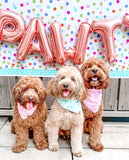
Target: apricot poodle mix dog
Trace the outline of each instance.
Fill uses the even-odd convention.
[[[39,78],[29,77],[22,77],[19,81],[14,87],[12,92],[15,103],[14,106],[13,115],[13,119],[11,125],[11,131],[12,133],[16,133],[16,143],[13,147],[12,150],[17,153],[26,150],[27,148],[29,134],[29,130],[33,130],[33,139],[37,148],[37,149],[42,150],[49,146],[45,138],[45,128],[44,123],[47,117],[47,108],[45,102],[46,96],[47,98],[47,93],[45,88],[42,82]]]
[[[98,59],[91,57],[93,58],[88,59],[82,66],[80,70],[81,73],[84,80],[84,82],[87,89],[88,87],[88,95],[87,99],[82,102],[82,106],[85,120],[84,125],[84,132],[89,132],[89,144],[91,148],[97,151],[102,151],[104,147],[103,146],[101,142],[101,134],[103,129],[102,114],[104,106],[103,107],[102,93],[102,89],[106,89],[109,85],[110,81],[109,73],[104,61],[100,60],[96,60]]]
[[[51,109],[50,113],[46,122],[46,127],[48,135],[49,149],[53,151],[57,151],[58,149],[58,137],[59,129],[68,130],[72,131],[71,132],[71,145],[73,154],[77,156],[82,156],[82,142],[83,126],[84,118],[80,101],[84,100],[86,97],[86,92],[82,77],[80,73],[76,68],[72,67],[65,67],[61,69],[60,69],[55,77],[49,81],[48,86],[48,92],[53,95],[56,99],[54,103],[51,107]]]

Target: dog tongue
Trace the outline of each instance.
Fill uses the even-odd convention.
[[[69,95],[70,91],[68,90],[64,90],[63,92],[63,96],[66,97]]]
[[[92,80],[96,81],[97,79],[97,77],[93,77]]]
[[[27,102],[26,105],[27,109],[30,110],[33,108],[33,103],[31,102]]]

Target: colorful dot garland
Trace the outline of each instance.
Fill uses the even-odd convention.
[[[102,0],[104,1],[98,0],[92,0],[88,1],[74,0],[73,1],[67,0],[50,0],[46,1],[40,0],[26,0],[22,1],[18,0],[17,1],[5,0],[0,0],[0,8],[13,11],[21,14],[24,19],[27,26],[30,20],[30,19],[34,17],[38,17],[42,19],[47,32],[49,39],[50,37],[50,32],[49,27],[50,23],[56,20],[61,24],[61,30],[65,49],[70,47],[75,48],[76,41],[77,37],[76,37],[78,30],[80,24],[86,21],[91,24],[93,20],[106,19],[117,17],[123,17],[123,15],[127,15],[128,13],[129,4],[128,1],[116,0]],[[19,43],[12,44],[5,42],[1,42],[0,47],[0,68],[27,69],[42,69],[49,70],[54,69],[58,70],[61,66],[55,63],[54,66],[51,66],[44,61],[41,55],[36,53],[32,53],[27,57],[25,61],[18,61],[16,58],[16,54]],[[129,50],[128,46],[129,40],[129,30],[122,24],[122,28],[117,30],[115,33],[115,45],[117,57],[115,62],[114,67],[110,66],[107,62],[106,63],[110,71],[129,71]],[[89,36],[87,48],[85,58],[85,60],[93,56],[98,59],[102,59],[106,61],[104,52],[104,47],[102,38],[98,33],[91,32]],[[70,59],[63,65],[74,65]],[[76,67],[81,67],[76,65]]]

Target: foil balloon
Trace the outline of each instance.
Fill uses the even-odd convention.
[[[105,20],[97,21],[93,21],[91,27],[93,31],[98,33],[102,35],[105,49],[105,53],[107,61],[111,64],[113,64],[116,58],[115,48],[114,39],[114,31],[116,28],[120,28],[122,24],[122,19],[120,18],[113,18],[115,19]]]
[[[55,22],[51,23],[50,27],[52,43],[53,47],[54,57],[56,62],[62,65],[68,58],[70,58],[75,62],[73,63],[80,64],[83,62],[85,55],[86,48],[89,34],[90,30],[90,25],[87,23],[86,22],[81,24],[79,29],[77,43],[75,50],[70,47],[69,48],[64,50],[63,41],[63,39],[61,33],[61,28],[59,23],[58,22]]]
[[[81,24],[79,28],[77,39],[76,47],[75,48],[74,55],[73,59],[74,63],[78,64],[82,64],[84,60],[86,49],[88,39],[90,31],[90,27],[89,23],[85,22],[81,23]]]
[[[17,52],[17,59],[20,60],[25,60],[25,59],[29,53],[34,52],[36,52],[41,53],[41,54],[46,62],[50,63],[53,62],[53,57],[52,52],[49,41],[48,40],[47,34],[44,26],[41,20],[42,19],[36,18],[32,18],[30,22],[26,31],[21,40],[20,45]],[[37,42],[34,42],[34,39],[36,35],[38,40]]]
[[[21,39],[24,33],[26,28],[24,20],[19,14],[9,11],[1,9],[0,10],[0,39],[1,41],[12,42],[10,43],[16,42]],[[8,29],[5,27],[9,24],[13,26],[12,29]]]
[[[52,23],[51,23],[50,27],[51,37],[53,49],[54,56],[54,60],[61,65],[64,64],[65,60],[66,62],[66,56],[65,58],[64,52],[63,39],[61,33],[61,28],[59,23],[58,22],[54,22]]]
[[[122,20],[124,24],[128,29],[129,27],[129,15],[125,15],[125,17],[124,15]]]

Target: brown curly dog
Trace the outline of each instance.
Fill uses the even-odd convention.
[[[47,93],[45,88],[42,82],[39,78],[29,77],[22,77],[16,85],[14,86],[12,94],[15,102],[13,112],[13,119],[11,123],[11,131],[12,133],[16,133],[16,142],[12,149],[14,153],[15,152],[18,153],[23,151],[27,149],[28,140],[29,134],[29,130],[33,130],[33,139],[37,148],[37,149],[42,150],[48,147],[48,144],[45,138],[45,128],[44,123],[47,117],[48,111],[45,102],[46,96],[47,98]]]
[[[93,57],[89,59],[82,65],[80,71],[84,80],[85,85],[88,90],[89,95],[87,99],[88,100],[83,101],[82,104],[83,111],[85,119],[84,126],[84,132],[89,132],[89,144],[91,148],[97,151],[101,151],[105,148],[104,147],[101,142],[101,134],[103,129],[102,114],[104,106],[103,107],[102,92],[101,88],[102,89],[106,89],[109,85],[110,81],[109,72],[106,66],[104,61],[100,60],[97,60],[97,59]]]

